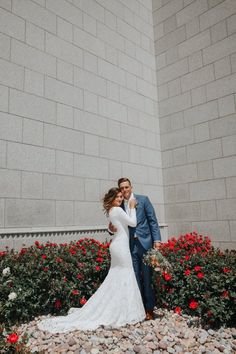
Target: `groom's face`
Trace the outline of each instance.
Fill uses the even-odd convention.
[[[128,181],[127,181],[120,183],[119,187],[123,196],[125,199],[129,199],[131,195],[132,191],[132,187]]]

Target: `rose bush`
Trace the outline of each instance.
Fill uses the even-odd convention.
[[[12,325],[18,322],[28,321],[36,316],[50,313],[59,314],[66,314],[69,307],[81,307],[86,301],[96,290],[104,279],[108,271],[110,262],[109,247],[109,243],[101,243],[93,239],[89,239],[85,238],[78,241],[67,244],[62,244],[48,243],[44,245],[36,241],[34,246],[27,248],[22,248],[20,252],[15,252],[11,250],[0,252],[0,322],[5,324]]]
[[[0,353],[9,354],[16,354],[14,353],[23,354],[29,354],[30,350],[26,347],[26,344],[28,340],[28,335],[24,334],[20,336],[15,331],[11,331],[10,329],[0,325]]]
[[[228,325],[235,324],[236,316],[236,271],[236,251],[221,251],[213,247],[209,238],[200,236],[196,233],[190,233],[177,238],[173,237],[167,243],[163,243],[160,250],[172,266],[171,271],[167,272],[154,272],[154,285],[157,301],[159,306],[174,310],[178,314],[182,313],[199,317],[203,323],[213,326]],[[153,260],[150,259],[150,265],[153,265]]]

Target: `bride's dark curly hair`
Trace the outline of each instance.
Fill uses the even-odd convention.
[[[115,187],[110,189],[109,190],[105,195],[103,199],[103,208],[105,212],[106,215],[108,215],[109,211],[112,206],[112,203],[115,199],[118,194],[119,193],[121,192],[120,188]]]

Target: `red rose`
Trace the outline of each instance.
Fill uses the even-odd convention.
[[[99,257],[96,259],[97,262],[102,263],[103,262],[103,258]]]
[[[182,310],[181,307],[177,306],[174,310],[174,312],[180,315]]]
[[[195,271],[199,271],[203,268],[200,266],[195,266],[194,269]]]
[[[100,271],[101,267],[99,266],[95,266],[95,270],[98,271]]]
[[[62,305],[60,300],[58,299],[57,299],[54,304],[54,306],[56,309],[60,309]]]
[[[227,273],[231,271],[231,269],[227,267],[224,267],[223,270],[224,273]]]
[[[192,309],[196,309],[198,306],[198,302],[194,300],[192,300],[189,305],[189,308]]]
[[[77,289],[72,291],[72,295],[78,295],[79,293],[79,291]]]
[[[190,271],[188,268],[187,270],[185,270],[184,274],[185,276],[189,276],[191,272]]]
[[[166,272],[163,272],[162,274],[165,280],[167,281],[171,280],[172,276]]]
[[[225,290],[226,291],[222,291],[224,292],[220,295],[223,297],[229,297],[229,292]]]
[[[57,257],[56,260],[57,263],[60,263],[64,261],[59,257]]]
[[[190,258],[191,257],[187,255],[184,257],[187,262]]]
[[[44,253],[41,257],[42,259],[46,259],[47,257]]]
[[[13,334],[9,334],[7,337],[7,342],[10,343],[16,343],[18,341],[19,337],[16,333],[11,333]]]
[[[198,279],[199,278],[200,279],[204,278],[204,273],[200,272],[197,274]]]
[[[77,279],[81,280],[79,279],[83,279],[83,276],[81,274],[77,274],[76,278],[77,276]]]
[[[80,300],[80,304],[83,305],[88,301],[84,298],[86,297],[82,297]]]

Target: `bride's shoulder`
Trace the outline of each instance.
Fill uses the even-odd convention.
[[[116,206],[112,207],[109,211],[109,215],[121,212],[122,210],[122,208],[121,207],[117,207]]]

